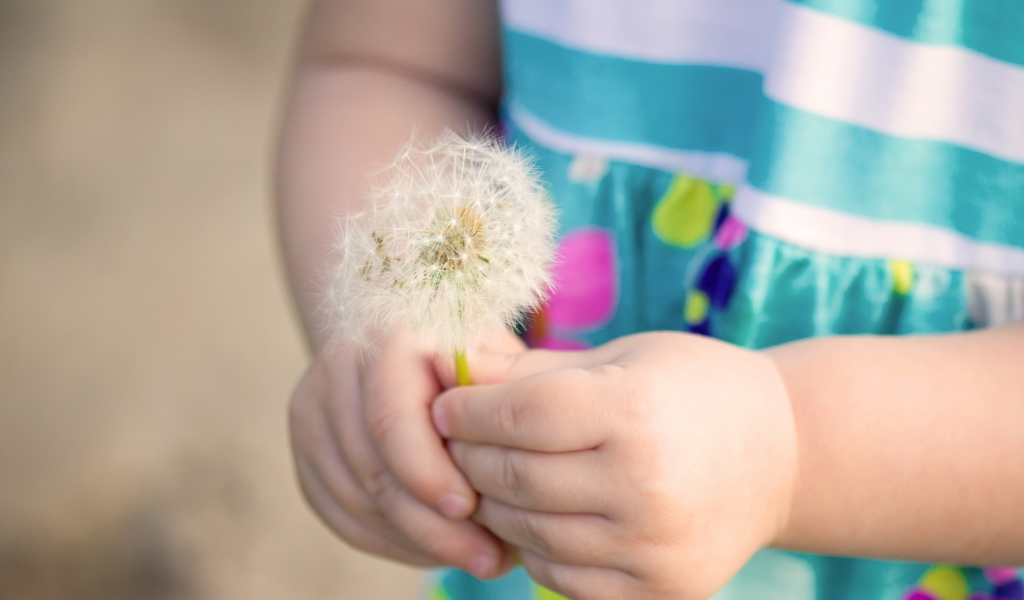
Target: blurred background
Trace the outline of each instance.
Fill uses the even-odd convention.
[[[293,478],[286,436],[286,401],[306,359],[277,259],[270,193],[274,135],[286,85],[286,74],[307,2],[297,0],[0,0],[0,600],[415,598],[419,573],[356,553],[335,540],[304,505]]]

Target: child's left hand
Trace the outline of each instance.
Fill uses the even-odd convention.
[[[523,564],[536,581],[576,600],[707,598],[728,581],[756,550],[772,543],[786,523],[796,473],[797,439],[787,392],[774,364],[766,356],[702,337],[678,333],[652,333],[625,337],[586,352],[529,351],[513,355],[479,353],[468,357],[476,386],[453,388],[440,395],[432,408],[436,427],[449,441],[454,460],[483,497],[474,519],[520,550]]]

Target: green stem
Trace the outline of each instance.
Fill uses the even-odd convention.
[[[469,368],[465,350],[458,347],[454,352],[454,357],[456,369],[457,381],[459,386],[466,386],[471,384]]]

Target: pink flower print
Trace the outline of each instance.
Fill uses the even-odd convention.
[[[618,298],[618,269],[614,237],[608,230],[596,227],[588,227],[575,230],[564,237],[559,246],[553,271],[554,289],[549,301],[534,318],[527,336],[532,345],[551,349],[570,350],[586,349],[588,345],[577,337],[579,333],[595,330],[608,323],[614,315]]]
[[[1003,585],[1019,579],[1019,572],[1017,568],[1013,567],[1002,567],[992,566],[984,569],[984,575],[988,581],[995,585]]]
[[[714,238],[715,245],[719,250],[728,251],[734,248],[740,244],[746,239],[748,231],[745,225],[733,216],[727,215],[715,233]]]

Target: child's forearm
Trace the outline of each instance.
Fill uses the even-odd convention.
[[[433,136],[448,127],[457,131],[483,128],[492,121],[499,90],[498,54],[493,34],[494,16],[488,4],[472,0],[351,0],[318,2],[314,9],[283,125],[277,179],[278,211],[286,268],[305,328],[314,347],[321,345],[325,333],[317,317],[322,286],[339,217],[362,206],[370,172],[384,166],[414,131],[423,136]]]
[[[819,553],[969,564],[1024,564],[1024,324],[1007,328],[946,336],[884,337],[839,337],[801,341],[766,351],[783,375],[792,403],[799,439],[799,471],[788,525],[777,541],[779,547]]]

